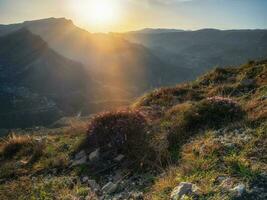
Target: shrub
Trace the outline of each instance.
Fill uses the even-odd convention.
[[[110,148],[114,149],[118,152],[124,153],[130,156],[137,157],[144,156],[144,151],[147,147],[146,138],[146,126],[147,126],[145,117],[141,113],[137,111],[129,110],[117,110],[119,111],[107,112],[103,113],[96,116],[91,120],[87,133],[87,137],[83,143],[82,143],[80,148],[84,148],[90,150],[101,147],[102,150]]]
[[[241,120],[244,116],[244,113],[241,108],[236,101],[229,98],[215,96],[215,97],[208,98],[197,103],[191,106],[188,106],[188,109],[181,114],[180,116],[175,119],[175,126],[173,126],[170,132],[168,140],[169,140],[170,144],[176,144],[182,142],[187,139],[192,135],[196,133],[200,128],[219,128],[224,125],[228,123]]]

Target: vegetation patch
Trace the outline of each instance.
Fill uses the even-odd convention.
[[[116,150],[118,153],[122,153],[127,155],[131,157],[143,157],[148,148],[147,137],[147,127],[146,118],[139,111],[133,110],[118,110],[120,111],[106,112],[98,115],[93,118],[90,123],[88,127],[87,136],[84,142],[81,144],[80,149],[86,149],[90,151],[99,148],[103,150],[108,149]]]
[[[5,159],[9,159],[14,157],[15,155],[19,158],[24,157],[30,157],[30,161],[34,161],[36,160],[42,155],[43,149],[44,144],[40,141],[35,140],[31,137],[27,135],[20,135],[12,134],[6,138],[1,144],[1,156]]]
[[[170,132],[168,140],[169,140],[170,146],[176,146],[182,143],[194,134],[201,128],[219,128],[224,125],[233,121],[238,121],[242,120],[245,114],[244,112],[237,102],[232,99],[228,98],[220,97],[211,97],[194,104],[191,106],[187,106],[187,110],[185,111],[174,119],[173,127],[170,128]]]

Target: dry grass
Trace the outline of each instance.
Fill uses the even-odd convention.
[[[7,137],[8,138],[3,139],[3,141],[1,144],[1,154],[2,154],[4,158],[10,158],[14,155],[24,147],[25,147],[31,144],[32,143],[32,139],[30,136],[26,135],[17,135],[13,133],[12,134]]]
[[[28,162],[32,162],[35,161],[42,155],[44,144],[38,141],[34,140],[32,136],[26,135],[17,135],[13,133],[10,135],[1,142],[0,153],[4,160],[5,159],[10,159],[14,157],[14,156],[21,157],[26,157],[24,156],[30,157]]]

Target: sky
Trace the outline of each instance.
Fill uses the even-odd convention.
[[[92,32],[121,32],[135,30],[145,28],[173,28],[189,30],[193,30],[205,28],[232,29],[267,29],[267,0],[0,0],[0,24],[4,24],[19,23],[25,21],[53,17],[64,17],[72,20],[75,24]]]

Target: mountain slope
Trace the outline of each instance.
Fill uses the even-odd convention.
[[[128,40],[145,46],[152,50],[152,52],[164,61],[176,66],[181,66],[198,70],[198,74],[208,70],[215,66],[235,65],[239,65],[249,60],[258,59],[264,59],[267,55],[267,30],[230,30],[224,31],[213,29],[202,29],[204,30],[192,31],[187,31],[171,33],[151,34],[128,33],[120,35],[124,38]]]
[[[192,77],[190,72],[182,67],[177,68],[176,66],[168,65],[143,46],[131,43],[126,40],[116,37],[111,34],[92,34],[76,26],[69,20],[62,18],[58,19],[54,18],[25,22],[21,24],[0,27],[0,33],[6,34],[8,30],[13,31],[15,27],[26,27],[33,33],[41,36],[43,40],[47,42],[49,46],[62,55],[71,59],[81,62],[91,74],[93,73],[95,78],[103,85],[107,86],[105,93],[108,93],[109,98],[112,98],[128,99],[136,96],[151,88],[157,87],[161,85],[168,85],[183,81],[188,80]],[[115,95],[112,97],[113,89],[117,91]]]
[[[81,64],[72,61],[63,57],[52,50],[48,46],[39,36],[34,35],[25,29],[21,30],[0,38],[0,66],[1,74],[0,79],[1,103],[1,127],[22,127],[32,125],[45,124],[59,118],[62,114],[65,115],[73,114],[82,108],[85,97],[89,90],[90,80],[86,74]]]

